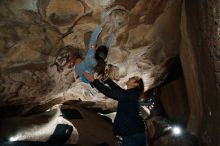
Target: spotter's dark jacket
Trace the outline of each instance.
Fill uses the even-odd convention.
[[[100,80],[95,79],[92,83],[92,85],[96,88],[102,93],[108,97],[114,99],[118,101],[118,106],[116,115],[113,126],[113,134],[116,135],[125,136],[132,135],[138,133],[144,132],[145,131],[145,127],[144,122],[140,114],[139,98],[139,94],[137,90],[133,89],[129,89],[127,90],[123,89],[115,83],[110,79],[107,79],[104,84],[99,81]],[[107,84],[108,86],[104,85]]]

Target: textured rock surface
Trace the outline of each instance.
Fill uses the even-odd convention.
[[[180,38],[180,32],[178,28],[180,21],[180,11],[181,1],[172,1],[160,0],[154,3],[152,1],[142,0],[125,5],[125,2],[115,1],[108,1],[104,2],[98,1],[77,1],[79,0],[52,1],[37,0],[26,1],[21,2],[11,1],[1,1],[1,13],[2,17],[1,26],[1,76],[1,100],[0,105],[6,105],[10,104],[12,105],[29,103],[38,104],[43,104],[55,98],[63,97],[64,100],[81,100],[90,101],[103,100],[112,104],[117,105],[114,101],[104,98],[104,96],[93,89],[89,84],[85,84],[77,80],[74,71],[74,67],[70,70],[66,69],[62,72],[57,72],[56,66],[49,66],[54,62],[57,51],[62,47],[69,45],[80,49],[84,55],[87,50],[88,40],[96,25],[102,22],[101,15],[111,5],[112,11],[111,16],[115,21],[116,30],[115,37],[113,41],[113,47],[110,49],[107,63],[115,66],[118,70],[109,75],[113,78],[117,78],[120,85],[124,86],[127,79],[133,75],[139,75],[144,78],[146,89],[159,84],[164,80],[158,80],[166,70],[165,62],[178,54],[178,46]],[[99,45],[105,41],[108,34],[107,27],[105,27],[100,37]],[[157,12],[154,7],[159,7]]]
[[[77,130],[70,121],[62,117],[62,114],[59,108],[57,108],[52,110],[45,113],[27,117],[17,117],[2,119],[0,120],[1,126],[0,137],[1,141],[7,140],[18,141],[36,141],[47,142],[50,138],[54,131],[58,123],[59,124],[68,125],[72,127],[73,128],[69,138],[67,141],[68,144],[76,144],[79,138],[79,135]]]
[[[219,138],[219,127],[217,123],[219,123],[220,119],[218,115],[220,111],[219,104],[219,97],[218,78],[214,75],[218,74],[217,72],[217,66],[214,65],[218,63],[218,53],[219,47],[218,32],[219,24],[214,22],[216,22],[219,20],[219,1],[212,1],[202,2],[198,0],[193,2],[187,0],[184,4],[182,16],[183,20],[181,25],[182,39],[180,47],[180,56],[183,68],[188,98],[189,99],[190,115],[188,123],[188,128],[193,134],[198,134],[202,141],[203,145],[219,145],[219,141],[214,140]],[[194,8],[193,12],[191,8]]]
[[[102,23],[101,17],[104,12],[112,7],[111,17],[115,20],[116,31],[112,46],[108,54],[107,63],[114,65],[114,70],[109,72],[109,76],[115,79],[120,86],[124,87],[127,79],[135,74],[141,76],[144,80],[146,90],[161,84],[167,76],[167,69],[173,57],[180,56],[184,76],[182,81],[177,84],[169,85],[162,89],[162,101],[164,106],[173,106],[165,108],[169,116],[179,117],[182,114],[181,118],[188,121],[187,126],[189,131],[194,134],[201,137],[201,140],[204,145],[217,145],[220,143],[214,139],[219,139],[219,128],[216,128],[220,120],[218,117],[220,111],[219,106],[220,80],[219,25],[219,1],[215,0],[205,1],[197,0],[193,1],[189,0],[104,0],[18,0],[0,0],[0,105],[2,110],[1,117],[17,115],[24,115],[44,111],[56,104],[68,101],[79,104],[86,107],[107,110],[114,110],[118,103],[107,98],[102,94],[93,89],[89,84],[86,84],[77,79],[73,68],[64,68],[63,72],[58,72],[56,66],[51,66],[54,62],[56,56],[59,49],[65,46],[70,45],[80,50],[80,53],[84,56],[87,51],[89,38],[96,25]],[[107,40],[106,39],[109,33],[108,28],[109,24],[103,30],[99,38],[98,46]],[[177,105],[181,105],[183,101],[185,104],[184,109],[174,108]],[[181,90],[184,84],[186,89]],[[182,98],[185,94],[188,98]],[[179,93],[172,92],[173,89]],[[178,99],[174,97],[179,95]]]

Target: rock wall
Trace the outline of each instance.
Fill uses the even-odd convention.
[[[51,66],[54,62],[56,56],[59,49],[69,45],[78,50],[82,55],[83,60],[88,49],[88,43],[92,32],[98,24],[103,22],[102,15],[107,10],[112,9],[110,16],[113,20],[116,29],[112,47],[108,53],[107,64],[113,65],[114,69],[109,74],[120,86],[124,87],[127,79],[134,75],[138,75],[142,77],[144,81],[146,90],[159,85],[164,81],[167,75],[167,66],[169,66],[169,60],[180,55],[184,76],[184,81],[188,98],[189,111],[188,130],[192,133],[201,137],[204,145],[218,145],[220,142],[214,140],[219,138],[219,128],[215,127],[219,122],[218,114],[220,110],[218,105],[220,89],[219,64],[220,60],[219,45],[219,1],[215,0],[207,1],[197,0],[193,1],[187,0],[110,0],[103,1],[79,0],[0,0],[0,7],[0,105],[5,107],[11,105],[23,105],[21,113],[13,112],[16,114],[25,114],[41,107],[48,107],[47,103],[52,103],[57,104],[57,102],[50,102],[58,99],[59,103],[69,100],[83,101],[86,106],[105,109],[114,109],[118,105],[115,101],[108,99],[102,94],[93,89],[89,84],[82,83],[76,76],[74,70],[74,66],[70,68],[65,68],[62,72],[58,72],[56,66]],[[107,24],[104,28],[99,38],[98,45],[103,44],[106,40],[109,33],[109,28],[113,24]],[[169,90],[169,86],[166,86],[165,91]],[[175,104],[171,102],[167,106]],[[184,101],[176,101],[179,103]]]
[[[178,122],[186,124],[188,122],[189,116],[189,111],[188,98],[186,93],[185,84],[183,78],[181,78],[171,82],[165,86],[161,88],[161,95],[160,100],[166,113],[167,113],[168,117],[174,121],[176,120]]]
[[[118,80],[119,85],[124,86],[127,79],[134,75],[140,75],[144,80],[146,89],[159,85],[163,80],[165,76],[167,60],[177,55],[180,38],[180,32],[179,28],[180,20],[180,10],[182,1],[166,0],[159,0],[155,2],[148,0],[131,1],[127,2],[114,0],[104,2],[98,1],[69,0],[61,1],[57,0],[53,1],[49,0],[33,0],[11,1],[3,0],[0,5],[1,9],[0,14],[1,14],[0,59],[1,63],[0,65],[1,73],[0,80],[1,84],[0,89],[1,92],[0,105],[11,105],[32,103],[33,104],[43,104],[57,98],[64,97],[64,100],[78,100],[93,101],[102,100],[106,101],[103,95],[93,90],[90,86],[76,79],[76,75],[74,71],[74,67],[70,69],[66,69],[62,72],[58,72],[55,65],[51,67],[59,49],[68,45],[78,49],[83,55],[82,60],[87,51],[90,36],[95,27],[103,22],[102,16],[105,11],[111,9],[110,17],[114,23],[116,31],[112,46],[108,54],[107,63],[113,65],[116,70],[109,73],[112,78]],[[98,45],[105,42],[109,33],[109,29],[112,24],[107,24],[104,28],[99,38]]]
[[[202,140],[200,140],[203,145],[219,145],[219,141],[215,141],[219,138],[219,131],[218,124],[220,119],[218,115],[219,111],[219,99],[218,76],[218,57],[217,53],[219,44],[218,37],[219,39],[218,30],[219,25],[217,22],[219,19],[219,1],[190,1],[186,0],[183,5],[182,12],[181,31],[182,35],[182,39],[180,47],[180,55],[183,68],[184,75],[187,91],[189,98],[190,115],[188,123],[188,130],[197,135]]]

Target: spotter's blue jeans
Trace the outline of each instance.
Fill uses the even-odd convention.
[[[136,134],[123,137],[123,140],[121,145],[119,146],[147,146],[148,142],[146,137],[146,133],[144,132],[140,132],[142,133],[138,133]]]

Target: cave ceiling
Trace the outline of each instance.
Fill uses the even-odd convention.
[[[56,66],[52,66],[59,49],[69,45],[79,49],[82,54],[86,53],[88,46],[89,37],[96,26],[102,22],[101,16],[106,10],[113,9],[110,15],[115,21],[116,31],[112,46],[108,52],[107,63],[115,66],[115,69],[109,72],[109,75],[123,88],[127,79],[134,75],[138,75],[142,77],[144,81],[146,90],[160,84],[166,76],[167,62],[172,58],[178,56],[178,52],[180,39],[180,32],[179,28],[181,11],[181,0],[105,0],[107,1],[98,0],[1,0],[0,5],[0,68],[1,72],[0,79],[0,106],[13,105],[29,105],[26,113],[37,106],[49,103],[61,103],[72,100],[80,101],[92,107],[100,107],[103,109],[109,109],[114,108],[117,103],[98,92],[88,84],[76,79],[74,69],[63,70],[62,72],[58,72]],[[98,45],[106,40],[109,33],[106,26],[99,37]]]

